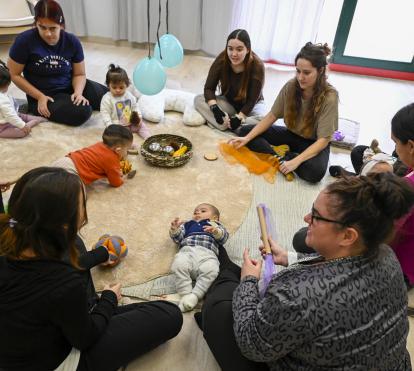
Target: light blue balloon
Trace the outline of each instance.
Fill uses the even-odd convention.
[[[165,86],[167,77],[164,68],[156,58],[146,57],[138,63],[134,70],[133,75],[133,81],[135,86],[142,94],[147,95],[154,95],[160,92]]]
[[[160,53],[160,49],[158,43],[155,44],[154,51],[154,57],[159,60],[162,65],[166,67],[173,67],[177,66],[182,63],[183,59],[183,48],[179,40],[174,36],[170,34],[164,34],[159,40],[161,48],[161,52],[162,58],[161,60]]]

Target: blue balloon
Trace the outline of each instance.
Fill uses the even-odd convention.
[[[161,60],[160,53],[160,48],[157,42],[155,45],[154,52],[154,57],[165,67],[174,67],[182,63],[183,59],[183,48],[179,40],[174,36],[170,34],[164,34],[159,40],[161,48],[161,52],[162,58]]]
[[[165,86],[167,77],[164,68],[156,58],[146,57],[138,63],[134,70],[133,75],[133,81],[135,86],[142,94],[147,95],[154,95],[160,92]]]

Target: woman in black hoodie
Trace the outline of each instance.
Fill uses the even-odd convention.
[[[135,358],[177,335],[182,326],[182,314],[176,305],[165,302],[154,302],[117,306],[120,295],[120,284],[106,286],[100,298],[96,297],[88,269],[97,264],[108,261],[109,254],[103,246],[90,253],[79,255],[80,250],[86,251],[82,242],[77,236],[78,230],[87,223],[86,200],[82,183],[77,176],[62,169],[44,167],[31,170],[18,181],[9,200],[8,214],[0,214],[0,334],[0,370],[52,370],[64,366],[74,370],[116,370]]]

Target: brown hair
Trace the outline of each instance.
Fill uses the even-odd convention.
[[[326,69],[328,62],[328,57],[332,51],[327,44],[314,44],[308,41],[295,58],[295,66],[297,63],[298,59],[305,59],[311,63],[318,71],[318,76],[314,88],[313,94],[308,108],[303,117],[304,123],[304,127],[303,131],[305,136],[310,136],[312,133],[317,115],[328,94],[332,93],[337,94],[336,90],[327,82]],[[287,115],[285,119],[286,127],[291,128],[296,125],[296,120],[302,106],[302,98],[303,92],[296,78],[291,81],[288,91],[287,104]]]
[[[130,81],[128,77],[127,72],[122,68],[113,64],[108,65],[108,69],[105,82],[108,87],[110,83],[114,84],[118,84],[124,82],[127,87],[130,85]]]
[[[77,250],[75,246],[75,241],[79,228],[80,209],[79,202],[81,194],[83,195],[85,215],[81,225],[87,224],[86,205],[83,184],[78,176],[61,168],[47,167],[40,167],[31,170],[22,176],[17,182],[10,196],[7,214],[0,214],[0,254],[12,258],[20,258],[25,249],[31,248],[37,258],[41,258],[61,260],[64,255],[69,254],[72,264],[77,268]]]
[[[36,4],[34,8],[34,13],[35,13],[34,17],[35,25],[39,18],[45,18],[50,20],[64,27],[65,27],[65,20],[63,12],[61,7],[56,1],[52,0],[39,0]]]
[[[248,51],[243,62],[244,66],[240,87],[235,98],[233,98],[237,101],[245,101],[247,97],[247,93],[250,77],[252,72],[253,62],[255,54],[251,51],[251,44],[249,35],[247,31],[242,29],[236,29],[230,33],[227,39],[226,43],[226,47],[224,51],[220,54],[219,58],[222,62],[222,69],[220,81],[220,88],[223,95],[227,94],[230,88],[229,78],[231,71],[231,62],[228,56],[227,49],[229,40],[237,39],[244,43]]]
[[[375,252],[381,243],[389,241],[393,233],[394,222],[409,212],[414,204],[414,189],[406,179],[397,177],[391,173],[374,173],[367,176],[351,177],[344,177],[331,184],[326,187],[326,191],[331,196],[330,212],[346,226],[354,226],[359,232],[364,244],[368,249],[368,251]]]

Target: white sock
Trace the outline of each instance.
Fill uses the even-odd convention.
[[[182,312],[192,311],[190,310],[194,309],[198,302],[198,298],[195,294],[191,293],[190,294],[184,295],[181,299],[178,306]]]

